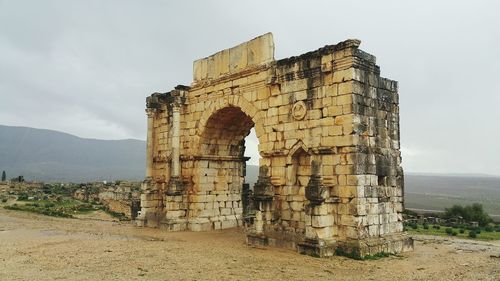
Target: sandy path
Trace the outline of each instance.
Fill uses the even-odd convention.
[[[236,229],[205,233],[195,233],[191,232],[171,233],[155,229],[138,228],[125,223],[79,219],[63,219],[1,209],[0,214],[0,280],[285,280],[472,280],[500,280],[500,259],[489,256],[500,254],[500,243],[473,242],[468,240],[448,239],[419,236],[414,252],[373,261],[357,261],[341,257],[322,259],[299,255],[293,251],[273,248],[257,249],[244,246],[244,234]]]

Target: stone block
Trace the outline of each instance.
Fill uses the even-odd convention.
[[[294,211],[299,211],[303,210],[303,206],[304,206],[303,202],[293,201],[291,202],[290,203],[290,208]]]
[[[314,206],[312,209],[312,215],[316,216],[327,215],[329,211],[329,206],[325,204],[321,204],[321,205]]]
[[[208,222],[201,223],[197,223],[189,222],[188,225],[189,230],[196,232],[207,231],[209,231],[213,229],[212,223],[208,221]]]
[[[318,216],[313,215],[311,219],[311,223],[313,227],[324,227],[333,226],[334,220],[333,216],[326,215],[322,215]]]
[[[231,215],[232,213],[232,209],[230,208],[221,208],[220,210],[220,214],[223,215]]]
[[[238,221],[235,219],[231,219],[233,220],[227,220],[221,221],[221,229],[233,228],[238,226]]]

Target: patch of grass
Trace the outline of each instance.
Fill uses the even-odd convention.
[[[103,209],[105,212],[114,217],[120,220],[120,221],[124,220],[128,220],[128,219],[125,215],[125,214],[117,212],[112,211],[108,209]]]
[[[382,252],[372,255],[368,255],[362,258],[364,260],[377,260],[382,258],[391,256],[391,254],[389,253]]]
[[[12,210],[32,212],[50,216],[72,218],[76,214],[81,213],[85,213],[96,209],[91,204],[82,202],[74,199],[67,198],[59,201],[42,200],[36,201],[28,201],[22,205],[14,204],[10,206],[6,206],[3,208]]]
[[[433,226],[428,228],[430,229],[418,228],[416,229],[408,228],[408,232],[411,234],[416,234],[431,235],[447,237],[452,236],[465,239],[484,240],[488,241],[495,240],[500,240],[500,232],[496,232],[480,231],[480,229],[475,229],[468,232],[466,231],[462,231],[458,228],[451,228],[453,227],[447,228],[437,228]],[[469,236],[469,233],[473,231],[476,237]]]
[[[338,256],[342,256],[357,260],[362,260],[361,256],[360,256],[359,252],[355,251],[355,250],[348,252],[346,252],[343,248],[339,247],[335,249],[335,254]]]
[[[59,210],[55,210],[47,208],[41,208],[30,204],[24,205],[20,205],[14,204],[12,205],[3,207],[6,209],[19,211],[23,211],[37,213],[49,216],[62,217],[70,218],[73,216],[72,215],[63,211]]]
[[[347,253],[344,249],[339,247],[335,250],[335,254],[338,256],[344,256],[352,259],[359,260],[377,260],[382,258],[391,256],[391,254],[389,253],[382,252],[371,255],[361,256],[358,251],[354,250]]]

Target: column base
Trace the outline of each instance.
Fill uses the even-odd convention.
[[[268,246],[269,246],[269,241],[268,237],[262,234],[250,233],[252,234],[248,234],[246,238],[246,243],[249,247],[250,246],[261,248]]]
[[[411,251],[414,249],[414,242],[412,238],[405,233],[398,234],[394,234],[381,237],[368,238],[357,240],[339,242],[338,247],[336,252],[338,255],[342,255],[357,259],[361,259],[367,256],[371,256],[382,253],[391,254],[396,254]]]
[[[186,220],[184,219],[170,219],[168,220],[164,220],[160,222],[159,228],[162,229],[169,231],[175,232],[184,231],[188,230],[188,224]]]
[[[145,219],[143,218],[136,218],[135,221],[136,226],[141,227],[145,227],[146,225]]]
[[[342,241],[315,239],[306,239],[302,242],[297,243],[292,240],[286,239],[283,237],[274,237],[260,233],[249,233],[246,238],[246,244],[253,247],[262,248],[271,246],[283,248],[296,249],[300,254],[323,258],[337,255],[344,256],[355,259],[360,259],[382,253],[391,254],[396,254],[413,250],[413,239],[405,234],[397,234],[381,237],[361,239],[360,240]]]
[[[297,249],[300,254],[312,256],[317,257],[330,257],[335,255],[336,246],[336,242],[329,242],[319,239],[306,239],[305,241],[297,245]]]

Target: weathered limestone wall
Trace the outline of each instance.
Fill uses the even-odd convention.
[[[190,87],[180,86],[165,94],[156,93],[147,99],[148,115],[153,131],[148,134],[148,149],[152,155],[152,161],[141,197],[142,210],[139,224],[173,230],[210,230],[242,225],[243,208],[241,194],[245,168],[244,139],[254,126],[259,142],[261,174],[254,190],[256,210],[254,231],[249,237],[249,243],[273,244],[297,248],[310,254],[331,255],[336,247],[347,251],[356,251],[361,255],[382,252],[401,252],[412,245],[402,233],[403,176],[399,146],[399,116],[397,83],[381,77],[374,57],[358,49],[360,40],[349,40],[296,57],[275,61],[272,34],[267,34],[253,40],[194,62],[194,81]],[[180,164],[179,176],[173,167]],[[176,112],[180,113],[178,121],[174,117]]]
[[[107,185],[100,182],[81,184],[79,189],[75,190],[72,196],[73,198],[84,201],[97,201],[110,211],[123,214],[127,218],[135,219],[140,207],[140,197],[141,195],[137,188],[138,183],[123,181],[116,185],[114,184]]]

